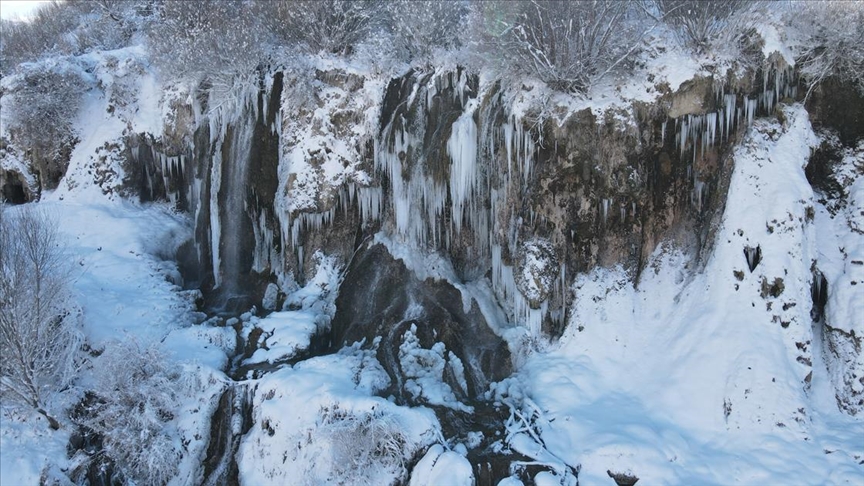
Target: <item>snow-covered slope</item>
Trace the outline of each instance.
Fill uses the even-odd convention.
[[[576,279],[573,317],[564,338],[551,351],[535,353],[517,375],[523,392],[542,412],[535,422],[546,450],[570,465],[581,464],[580,481],[600,484],[608,480],[607,470],[635,475],[647,484],[753,484],[758,482],[858,484],[864,476],[860,463],[864,458],[864,423],[837,410],[820,344],[821,333],[810,317],[812,271],[820,238],[845,235],[860,242],[847,228],[818,237],[811,210],[817,205],[803,171],[816,140],[802,105],[783,108],[784,121],[758,121],[736,151],[730,192],[712,256],[702,272],[693,274],[693,260],[668,245],[660,246],[635,287],[628,275],[617,269],[598,269]],[[761,247],[762,261],[750,272],[743,247]],[[838,308],[855,307],[858,298],[833,303]],[[861,314],[840,321],[858,327]]]

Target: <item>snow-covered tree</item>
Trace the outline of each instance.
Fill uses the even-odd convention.
[[[21,62],[35,60],[45,53],[70,54],[74,52],[74,39],[70,39],[67,34],[75,29],[79,24],[79,16],[73,5],[57,2],[52,2],[40,7],[35,13],[33,18],[29,22],[13,21],[3,21],[0,30],[0,72],[8,74],[15,65]]]
[[[403,56],[413,60],[428,58],[435,49],[444,49],[456,46],[459,42],[460,25],[468,11],[467,3],[442,0],[394,0],[387,4],[390,25],[393,35],[393,43]]]
[[[28,206],[13,213],[0,207],[0,356],[0,391],[4,404],[29,407],[45,416],[52,428],[57,429],[60,425],[53,410],[57,395],[67,388],[77,371],[83,338],[80,329],[80,314],[71,300],[68,287],[71,274],[64,248],[55,220],[43,211]]]
[[[192,2],[184,0],[166,0],[159,4],[156,20],[147,28],[152,58],[165,76],[169,78],[179,78],[183,77],[196,79],[233,76],[248,73],[255,69],[264,58],[268,42],[268,34],[259,22],[256,10],[242,0],[205,0]]]
[[[377,475],[385,471],[397,477],[406,475],[406,466],[416,445],[410,443],[396,420],[388,414],[374,411],[352,411],[340,409],[337,404],[330,408],[321,410],[321,417],[316,429],[309,431],[307,437],[325,446],[326,453],[311,460],[305,472],[304,483],[313,484],[326,478],[336,484],[373,484]]]
[[[827,0],[819,2],[794,2],[788,13],[789,23],[801,36],[798,48],[798,64],[799,72],[807,81],[809,85],[808,95],[813,88],[827,78],[835,77],[842,81],[854,84],[864,94],[864,1],[851,1]]]
[[[95,377],[95,388],[83,402],[83,412],[73,419],[102,436],[105,452],[120,465],[126,475],[144,484],[165,484],[176,474],[182,447],[176,434],[171,433],[171,422],[177,412],[178,401],[181,396],[180,372],[169,368],[165,356],[152,346],[144,347],[134,342],[111,342],[96,362]]]
[[[28,151],[27,157],[38,174],[43,188],[54,188],[65,172],[71,150],[77,142],[72,124],[79,108],[83,94],[88,87],[86,72],[76,61],[61,58],[20,65],[13,81],[7,85],[9,89],[3,96],[3,108],[6,112],[7,129],[14,143]]]
[[[324,52],[336,54],[348,54],[376,30],[381,28],[386,12],[385,2],[378,0],[273,0],[263,2],[272,29],[281,43],[303,46],[313,53]]]
[[[95,49],[116,49],[128,45],[134,33],[141,29],[144,21],[153,10],[155,0],[83,0],[71,2],[56,1],[42,5],[29,21],[1,21],[0,26],[0,73],[9,74],[18,63],[38,60],[45,55],[76,55]]]

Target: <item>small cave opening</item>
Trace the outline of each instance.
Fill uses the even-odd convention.
[[[817,269],[813,269],[813,279],[811,285],[811,296],[812,300],[811,317],[814,321],[819,322],[823,321],[825,308],[827,303],[828,295],[828,283],[823,273]]]
[[[743,250],[748,266],[750,272],[752,273],[761,261],[762,255],[761,246],[758,245],[754,248],[750,246],[745,246]]]
[[[27,194],[21,182],[15,178],[10,178],[6,179],[0,188],[0,201],[12,204],[23,204],[28,202]]]

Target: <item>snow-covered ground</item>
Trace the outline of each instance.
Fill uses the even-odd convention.
[[[817,236],[817,229],[805,212],[817,204],[803,172],[815,139],[803,106],[794,105],[783,110],[787,122],[759,121],[734,153],[735,165],[726,210],[713,253],[703,272],[693,275],[693,261],[673,248],[661,245],[635,287],[621,269],[598,269],[577,279],[571,324],[555,349],[534,354],[517,374],[518,389],[510,392],[514,401],[527,397],[541,411],[535,423],[547,452],[571,465],[581,464],[580,482],[599,485],[609,481],[607,471],[633,474],[646,484],[860,484],[864,479],[864,420],[840,413],[833,398],[833,388],[821,353],[820,336],[811,326],[811,264],[819,257],[816,244],[823,238],[854,239],[858,249],[862,238],[846,230]],[[762,262],[750,273],[743,249],[747,245],[762,247]],[[845,309],[860,305],[860,292],[855,295],[840,293],[834,308]],[[783,280],[783,289],[769,289],[777,278]]]
[[[182,278],[174,261],[178,247],[192,236],[191,218],[166,204],[138,204],[119,197],[116,191],[124,176],[119,160],[101,150],[109,144],[119,142],[124,130],[161,131],[163,117],[153,76],[140,64],[140,47],[84,56],[74,61],[87,66],[94,74],[96,84],[85,95],[74,129],[81,141],[72,154],[67,174],[56,191],[44,191],[38,206],[56,223],[64,246],[63,255],[72,262],[72,299],[82,312],[83,331],[92,353],[78,383],[86,387],[98,378],[102,361],[98,354],[122,341],[139,349],[152,349],[166,360],[164,366],[186,376],[180,403],[175,404],[180,416],[171,430],[186,452],[179,467],[176,484],[192,484],[209,436],[210,416],[226,379],[222,371],[233,353],[235,333],[231,329],[199,326],[204,317],[195,308],[196,293],[181,291]],[[11,486],[37,484],[47,465],[49,477],[62,477],[59,471],[74,465],[74,460],[67,459],[66,451],[72,424],[56,432],[48,429],[40,415],[25,416],[4,407],[0,432],[0,484]],[[96,167],[109,169],[109,178],[97,173]],[[8,207],[9,212],[24,210],[18,207]],[[81,396],[73,389],[71,399]]]

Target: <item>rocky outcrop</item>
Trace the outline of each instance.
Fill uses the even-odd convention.
[[[698,77],[673,93],[664,87],[655,103],[635,102],[629,109],[619,106],[601,112],[579,108],[553,117],[520,101],[537,87],[504,87],[496,82],[483,84],[467,70],[412,70],[385,83],[344,68],[315,71],[308,79],[278,72],[261,76],[258,88],[240,93],[232,111],[208,109],[213,100],[192,100],[201,107],[176,106],[176,121],[159,140],[145,135],[129,137],[130,156],[139,170],[128,170],[130,187],[137,187],[142,199],[167,199],[195,214],[195,244],[185,253],[198,274],[188,277],[210,295],[248,294],[260,300],[268,283],[292,280],[302,283],[314,269],[310,259],[317,249],[346,261],[361,242],[380,231],[424,251],[438,251],[450,260],[461,282],[487,278],[510,321],[525,326],[535,335],[560,333],[565,323],[572,276],[597,266],[623,265],[636,280],[658,241],[674,240],[699,260],[708,252],[717,217],[722,213],[731,167],[728,149],[756,114],[771,114],[778,100],[798,95],[789,70],[767,67],[760,87],[745,77]],[[532,239],[543,239],[548,269],[526,279],[525,255],[532,254]],[[180,135],[181,127],[195,125],[195,134]],[[192,124],[189,113],[207,113]]]
[[[358,250],[346,272],[336,303],[336,313],[332,322],[332,348],[339,349],[346,345],[362,341],[367,346],[377,346],[379,360],[387,371],[395,388],[390,393],[405,400],[407,395],[402,387],[407,380],[400,365],[399,354],[406,333],[412,326],[422,348],[430,349],[437,343],[443,343],[447,351],[456,356],[463,365],[468,400],[476,399],[486,391],[489,383],[509,376],[512,370],[509,350],[505,342],[491,331],[477,303],[446,281],[432,278],[420,279],[400,260],[394,258],[383,244],[365,244]],[[463,387],[451,373],[445,373],[445,379],[454,391]]]

